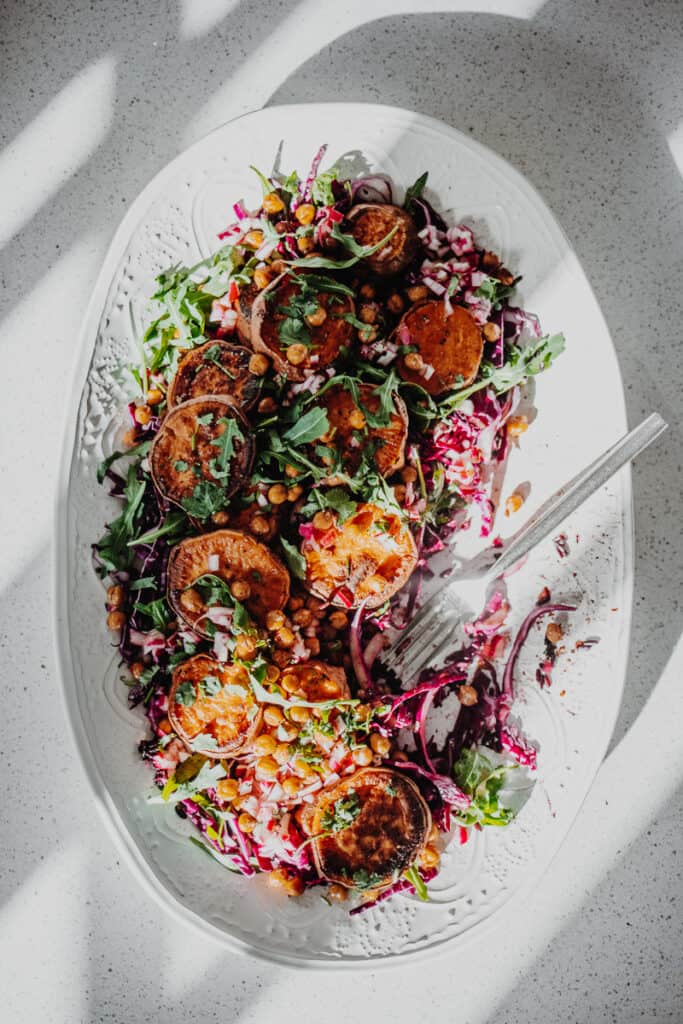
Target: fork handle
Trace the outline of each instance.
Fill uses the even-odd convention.
[[[541,507],[533,518],[512,537],[487,575],[492,579],[509,570],[552,532],[574,511],[614,475],[621,468],[632,460],[667,429],[667,424],[658,413],[652,413],[639,425],[624,436],[586,468],[556,491]]]

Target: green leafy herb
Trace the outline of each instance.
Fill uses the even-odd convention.
[[[150,617],[155,627],[160,630],[165,630],[171,618],[168,606],[164,598],[160,598],[148,603],[136,603],[135,608],[136,612],[142,612]]]
[[[196,485],[191,496],[181,500],[181,505],[189,515],[203,520],[208,518],[225,507],[226,501],[225,491],[223,487],[215,482],[203,480]]]
[[[296,446],[313,442],[321,438],[329,431],[330,427],[326,411],[319,407],[314,407],[307,412],[287,430],[282,435],[282,442]]]
[[[210,470],[215,479],[226,480],[230,477],[230,463],[235,453],[235,442],[244,443],[244,436],[236,420],[230,417],[223,417],[218,420],[218,426],[224,426],[223,432],[211,441],[211,445],[219,449],[219,454],[217,458],[211,460]]]
[[[302,509],[302,514],[309,516],[313,515],[318,511],[330,509],[338,513],[338,525],[341,525],[354,515],[359,504],[352,498],[348,492],[341,487],[335,487],[328,490],[314,489],[310,491],[307,502]]]
[[[379,428],[388,426],[391,421],[391,417],[396,411],[394,396],[398,388],[399,379],[393,368],[382,383],[374,389],[373,394],[378,397],[380,404],[379,409],[374,413],[364,406],[363,410],[366,421],[371,428]]]
[[[196,698],[193,682],[186,680],[178,686],[175,695],[175,702],[183,706],[190,707],[194,705]]]
[[[360,800],[356,791],[350,791],[348,795],[339,798],[332,807],[327,809],[321,817],[321,827],[327,833],[336,833],[350,826],[360,814],[362,809]]]
[[[179,511],[173,511],[169,512],[161,526],[153,529],[128,542],[129,547],[152,544],[156,540],[162,537],[167,537],[169,541],[179,539],[188,533],[189,529],[189,524],[186,515]]]
[[[511,763],[494,764],[491,759],[476,749],[464,749],[452,769],[457,785],[473,800],[467,810],[458,812],[456,818],[462,825],[471,825],[475,824],[505,826],[514,818],[515,812],[503,804],[500,794],[509,773],[518,770],[518,765]]]
[[[281,535],[280,542],[285,556],[285,560],[290,570],[295,577],[302,580],[306,577],[306,560],[297,547]]]
[[[265,196],[269,194],[273,191],[273,184],[264,176],[260,170],[253,165],[249,165],[250,169],[256,174],[261,184],[263,191],[263,195]]]
[[[176,460],[174,463],[174,469],[178,472],[186,472],[189,468],[189,464],[184,460]]]
[[[360,891],[366,891],[376,887],[381,884],[383,880],[381,875],[373,872],[369,872],[364,867],[354,872],[351,879],[355,888]]]
[[[311,189],[311,196],[314,203],[320,206],[332,206],[335,202],[335,197],[332,188],[332,183],[336,178],[339,172],[337,167],[333,167],[317,175],[312,184]]]
[[[404,203],[404,207],[411,215],[414,211],[415,205],[414,199],[421,198],[428,179],[428,172],[424,172],[406,191]]]
[[[328,269],[341,270],[349,268],[361,260],[370,256],[385,246],[399,228],[396,224],[386,236],[373,246],[363,246],[358,244],[352,235],[343,233],[340,229],[338,224],[335,224],[331,232],[331,236],[353,255],[344,260],[336,260],[325,257],[313,257],[297,259],[292,262],[292,266],[301,267],[305,266],[310,269]]]
[[[212,364],[231,380],[235,380],[235,375],[230,372],[223,364],[221,360],[221,350],[220,346],[216,344],[209,347],[204,351],[202,358],[203,362]]]
[[[222,683],[216,676],[208,674],[200,682],[200,690],[208,697],[216,696],[222,689]]]
[[[151,446],[151,441],[144,441],[136,446],[125,451],[116,451],[100,463],[97,469],[97,480],[99,484],[103,484],[107,472],[115,462],[124,457],[129,457],[136,456],[141,459],[148,453]]]
[[[429,901],[429,897],[427,888],[419,872],[418,865],[414,864],[404,872],[403,876],[412,884],[419,899],[425,901]]]

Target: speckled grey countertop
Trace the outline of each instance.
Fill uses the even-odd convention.
[[[681,588],[683,577],[681,419],[683,383],[683,8],[679,0],[520,0],[456,3],[293,0],[166,0],[162,3],[5,1],[0,12],[1,139],[0,164],[0,345],[3,373],[0,449],[0,620],[3,798],[0,814],[0,986],[3,1021],[79,1022],[298,1021],[314,1018],[340,1022],[372,1015],[407,1023],[421,1018],[477,1024],[683,1020],[681,872],[683,662]],[[615,340],[632,423],[656,407],[672,425],[666,439],[635,466],[636,544],[635,615],[627,689],[610,752],[571,834],[520,921],[501,915],[499,934],[461,954],[422,964],[355,976],[305,975],[231,956],[166,916],[135,883],[99,823],[65,725],[57,688],[51,631],[52,492],[81,314],[111,234],[127,205],[155,172],[189,143],[226,119],[264,104],[341,98],[401,105],[441,118],[492,147],[527,175],[564,225],[591,280]]]

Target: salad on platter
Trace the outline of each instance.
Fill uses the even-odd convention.
[[[413,679],[398,679],[381,660],[420,606],[422,588],[467,530],[494,541],[494,478],[529,426],[518,402],[525,382],[548,368],[564,347],[563,335],[543,336],[537,318],[513,302],[517,278],[464,224],[449,223],[426,197],[426,172],[399,197],[397,186],[381,173],[348,180],[334,166],[322,171],[323,146],[306,177],[257,174],[264,193],[258,210],[238,202],[213,254],[191,267],[177,265],[159,273],[132,378],[129,423],[121,444],[101,465],[97,476],[122,505],[92,549],[97,573],[107,584],[107,624],[116,636],[131,705],[143,708],[149,729],[138,750],[154,771],[154,796],[194,826],[191,841],[226,868],[246,876],[261,875],[293,897],[315,886],[327,902],[349,902],[355,914],[401,891],[426,899],[445,845],[484,828],[509,825],[516,812],[510,781],[536,768],[537,749],[512,717],[516,659],[535,620],[549,616],[538,684],[547,685],[563,631],[555,615],[568,609],[545,591],[511,638],[505,587],[496,587],[476,620],[467,624],[443,663]],[[513,492],[502,503],[505,516],[518,512],[524,496]],[[448,720],[438,742],[432,725],[437,708]]]

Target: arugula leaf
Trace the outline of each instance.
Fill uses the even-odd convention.
[[[378,387],[374,389],[373,394],[379,398],[380,408],[374,413],[364,406],[363,410],[367,424],[372,428],[379,428],[388,426],[391,421],[391,417],[396,411],[394,393],[398,390],[399,378],[393,368],[383,382]]]
[[[338,525],[343,525],[357,510],[358,504],[343,487],[335,487],[325,491],[316,488],[310,492],[307,502],[302,509],[302,515],[310,516],[321,510],[332,509],[338,513]]]
[[[274,188],[271,182],[264,176],[260,170],[253,165],[249,165],[249,169],[253,171],[257,176],[261,184],[263,191],[263,195],[265,196],[271,193]]]
[[[282,536],[280,536],[280,542],[284,552],[285,560],[290,570],[295,577],[302,580],[306,577],[306,560],[295,545]]]
[[[290,265],[297,267],[306,267],[312,269],[328,269],[343,270],[355,265],[360,260],[366,258],[383,248],[399,228],[396,224],[386,236],[373,246],[360,246],[352,235],[341,232],[339,225],[335,223],[330,235],[352,254],[347,260],[336,260],[325,257],[317,257],[299,258],[292,261]]]
[[[183,782],[178,781],[176,775],[171,775],[162,792],[149,797],[149,803],[158,803],[163,802],[174,804],[181,800],[189,798],[202,791],[215,788],[216,783],[221,779],[225,778],[227,773],[223,763],[217,762],[212,765],[210,761],[205,760],[199,772],[193,779]]]
[[[230,417],[221,417],[218,421],[218,426],[224,426],[223,432],[211,441],[211,445],[219,449],[219,454],[217,458],[211,460],[210,469],[215,479],[226,480],[230,477],[230,463],[235,453],[235,442],[244,442],[244,436],[236,420]]]
[[[429,901],[428,890],[416,864],[414,864],[403,873],[403,877],[407,879],[412,884],[419,899],[425,901]]]
[[[411,215],[414,211],[415,205],[414,200],[421,197],[426,186],[428,178],[428,172],[424,172],[412,185],[408,187],[405,194],[404,207]]]
[[[502,367],[497,367],[490,363],[483,363],[480,372],[480,378],[471,385],[456,392],[439,405],[439,413],[444,415],[456,408],[471,395],[484,388],[491,386],[499,394],[509,391],[513,387],[522,383],[530,376],[538,374],[549,367],[556,358],[565,350],[565,339],[563,334],[559,333],[552,336],[546,336],[532,341],[524,347],[512,346],[506,363]]]
[[[171,618],[168,606],[164,598],[159,598],[151,602],[145,603],[135,603],[135,612],[140,611],[149,616],[157,629],[165,630]]]
[[[223,487],[211,481],[203,480],[196,485],[193,491],[192,496],[181,500],[181,504],[187,513],[199,519],[206,519],[215,513],[223,509],[226,503],[225,491]]]
[[[315,204],[322,206],[330,206],[335,204],[335,197],[332,188],[332,182],[336,179],[339,172],[338,168],[332,167],[326,171],[321,173],[313,180],[311,188],[311,196]]]
[[[235,600],[231,593],[228,583],[220,577],[212,573],[206,573],[199,577],[191,584],[192,588],[198,591],[202,599],[203,603],[210,607],[214,605],[219,605],[225,607],[233,607]]]
[[[282,442],[296,446],[313,442],[321,438],[329,431],[330,427],[326,411],[319,407],[314,407],[307,412],[282,435]]]
[[[164,521],[160,526],[151,530],[128,542],[129,547],[152,544],[156,540],[164,536],[170,537],[174,540],[187,533],[189,529],[189,524],[186,515],[179,511],[174,510],[169,512]]]
[[[145,441],[125,451],[116,451],[109,456],[98,465],[96,477],[99,484],[103,484],[107,472],[116,461],[123,457],[137,455],[140,459],[148,453],[151,446],[151,441]]]
[[[495,766],[492,761],[476,748],[463,750],[453,767],[453,775],[458,786],[473,800],[466,810],[457,812],[456,817],[460,823],[467,826],[475,824],[505,826],[514,818],[515,812],[501,802],[500,794],[509,773],[518,770],[519,766],[515,763],[506,762]]]

